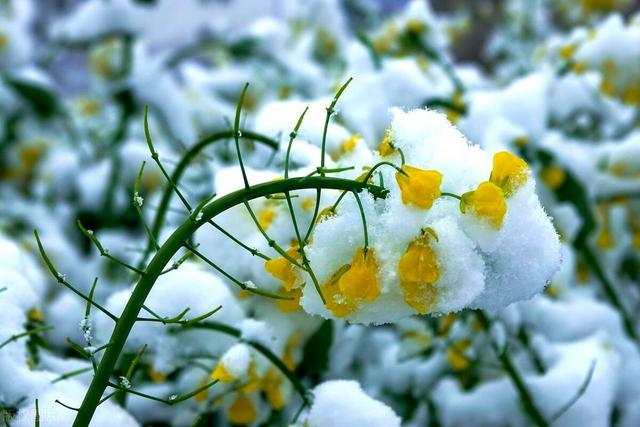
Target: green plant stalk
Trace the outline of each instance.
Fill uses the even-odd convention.
[[[109,341],[113,343],[106,350],[76,416],[73,426],[78,427],[88,426],[103,395],[128,337],[148,295],[159,276],[184,243],[198,228],[217,215],[246,201],[273,194],[297,190],[319,188],[338,190],[357,191],[367,189],[378,197],[385,197],[387,191],[380,187],[345,179],[326,177],[303,177],[260,184],[231,193],[212,202],[202,210],[202,220],[194,221],[189,218],[173,232],[150,261],[136,285],[121,315],[116,324]]]
[[[172,173],[171,178],[174,184],[178,184],[187,168],[193,160],[196,157],[207,147],[211,144],[233,138],[234,134],[233,130],[229,130],[214,133],[203,138],[188,150],[179,161]],[[164,223],[171,199],[174,193],[172,187],[169,183],[165,188],[157,209],[151,229],[152,236],[158,236]],[[242,130],[242,139],[248,139],[262,143],[274,149],[278,148],[277,142],[261,134],[246,130]],[[142,263],[144,263],[153,249],[153,242],[149,241]]]

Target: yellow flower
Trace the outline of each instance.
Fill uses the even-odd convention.
[[[354,151],[356,147],[358,141],[363,138],[358,134],[353,134],[352,136],[342,141],[340,147],[336,149],[331,152],[331,156],[332,160],[336,161],[343,156]]]
[[[633,246],[636,250],[640,250],[640,230],[634,230],[632,234],[632,242]]]
[[[268,369],[262,384],[262,388],[265,393],[268,402],[273,409],[280,410],[286,405],[285,395],[282,389],[284,386],[284,379],[281,373],[275,368],[272,367]]]
[[[423,209],[427,209],[431,208],[434,202],[441,194],[440,189],[440,185],[442,181],[442,174],[434,170],[424,170],[406,165],[402,169],[407,175],[396,172],[396,180],[401,190],[402,202],[405,204],[410,204]]]
[[[418,34],[423,32],[426,28],[426,24],[416,19],[410,19],[406,24],[407,31],[411,33]]]
[[[438,335],[443,336],[447,335],[451,329],[458,317],[458,313],[450,313],[440,318],[438,324],[438,332],[437,330]]]
[[[194,400],[198,403],[203,403],[209,396],[209,389],[204,389],[198,393],[194,396]],[[198,387],[201,387],[206,385],[207,384],[207,380],[206,379],[201,381],[198,385]]]
[[[395,148],[393,145],[392,136],[392,132],[391,128],[388,128],[384,135],[383,139],[378,148],[379,153],[382,157],[386,157],[394,153],[395,153]]]
[[[622,94],[622,100],[624,104],[631,105],[640,105],[640,83],[636,82],[628,85],[624,90]]]
[[[237,378],[230,374],[226,368],[223,363],[218,363],[217,365],[209,377],[213,380],[217,380],[221,382],[226,383],[233,382],[237,380]]]
[[[566,178],[566,174],[564,170],[561,166],[555,165],[544,167],[541,172],[541,177],[543,181],[550,189],[554,190],[560,187],[564,183]]]
[[[259,213],[258,220],[259,223],[262,228],[262,229],[267,230],[268,228],[275,219],[276,217],[276,212],[273,208],[267,207]]]
[[[311,212],[314,210],[315,204],[316,202],[314,198],[309,197],[302,199],[301,205],[302,209],[307,212]]]
[[[299,278],[297,267],[284,257],[269,259],[265,264],[265,270],[274,277],[282,281],[283,288],[288,292],[292,290],[298,282]],[[300,255],[298,251],[298,246],[294,246],[285,251],[292,259],[299,259]]]
[[[410,244],[400,260],[398,266],[398,273],[400,278],[401,286],[404,292],[404,301],[410,306],[422,314],[428,313],[436,298],[436,290],[433,285],[438,280],[440,273],[436,254],[429,244],[430,234],[424,233]]]
[[[575,53],[577,49],[577,45],[575,43],[571,43],[560,47],[559,52],[561,57],[566,60],[570,59]]]
[[[576,278],[577,276],[578,283],[583,284],[587,283],[589,279],[589,271],[587,267],[584,263],[580,262],[579,262],[576,267]]]
[[[246,394],[239,393],[227,410],[227,417],[232,424],[246,425],[255,421],[257,417],[257,411],[252,401]]]
[[[320,211],[318,215],[316,220],[316,224],[318,224],[324,221],[325,220],[330,218],[336,215],[336,210],[332,207],[334,206],[328,206]]]
[[[577,61],[573,63],[572,67],[571,67],[573,72],[578,75],[584,74],[588,68],[586,62]]]
[[[493,227],[497,229],[501,227],[507,208],[503,191],[498,186],[491,182],[485,181],[478,185],[476,190],[463,194],[460,204],[460,209],[465,214],[468,207],[476,216],[485,220]]]
[[[599,235],[597,237],[596,242],[596,246],[601,249],[607,250],[615,247],[615,242],[612,235],[609,226],[603,228]]]
[[[374,250],[370,248],[366,254],[362,248],[358,248],[355,252],[352,261],[350,269],[339,278],[338,286],[342,294],[349,300],[357,302],[363,301],[368,302],[375,300],[380,295],[377,280],[378,265]]]
[[[295,369],[296,363],[294,357],[294,353],[295,349],[299,342],[299,338],[297,334],[293,334],[286,342],[282,360],[286,367],[293,371]]]
[[[507,197],[526,182],[528,177],[528,166],[526,162],[518,157],[505,151],[494,154],[493,161],[493,166],[490,178],[491,182],[502,188]]]
[[[32,308],[27,314],[28,319],[33,322],[42,322],[44,319],[43,313],[37,308]]]
[[[525,135],[521,135],[517,137],[516,137],[513,142],[518,147],[522,147],[526,146],[529,142],[529,140],[527,136]]]
[[[300,299],[302,295],[302,290],[299,288],[281,293],[284,296],[294,298],[289,300],[277,299],[276,301],[276,305],[281,311],[286,313],[293,312],[300,309]]]
[[[256,373],[255,363],[251,362],[249,366],[248,373],[247,372],[248,377],[248,381],[240,388],[240,391],[247,393],[251,393],[257,391],[259,388],[261,383],[261,379],[257,372]]]
[[[551,284],[545,288],[545,294],[552,298],[557,298],[560,294],[560,288],[553,284]]]
[[[612,11],[616,7],[616,3],[619,3],[618,0],[580,0],[582,7],[588,12],[607,12]]]
[[[351,267],[349,264],[345,264],[337,270],[321,288],[322,293],[326,301],[326,308],[331,311],[334,316],[339,317],[343,317],[355,310],[355,303],[346,299],[341,293],[338,282],[341,278]]]
[[[466,369],[470,366],[470,362],[469,358],[465,354],[466,350],[470,347],[472,341],[465,339],[452,344],[447,350],[447,359],[451,367],[456,371],[460,371]]]
[[[157,384],[164,383],[167,379],[168,375],[165,373],[156,371],[153,367],[149,367],[148,372],[147,372],[152,382]]]

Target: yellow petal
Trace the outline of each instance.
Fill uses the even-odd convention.
[[[440,189],[440,185],[442,181],[442,174],[434,170],[424,170],[406,165],[401,169],[407,174],[396,173],[396,179],[401,191],[402,202],[405,204],[410,204],[423,209],[427,209],[431,208],[434,202],[441,194]]]
[[[542,169],[541,173],[541,177],[543,181],[547,186],[553,190],[557,189],[564,183],[566,178],[566,174],[563,168],[557,165],[552,165],[546,167]]]
[[[230,374],[222,363],[218,363],[216,367],[210,376],[212,380],[217,380],[225,383],[232,382],[236,381],[237,378]]]
[[[351,267],[338,281],[338,286],[342,294],[347,299],[355,302],[364,301],[369,302],[374,300],[379,296],[380,292],[377,281],[377,274],[378,268],[377,261],[374,250],[370,249],[365,255],[363,248],[358,248],[354,254]]]
[[[300,309],[300,299],[302,295],[302,290],[299,288],[289,291],[281,292],[282,295],[287,297],[294,298],[289,300],[277,299],[276,302],[276,306],[283,312],[288,313],[293,312]]]
[[[507,208],[503,191],[497,186],[491,182],[485,181],[478,186],[475,191],[468,192],[463,195],[460,205],[461,210],[465,212],[469,209],[478,217],[488,222],[493,227],[497,229],[501,227]]]
[[[385,133],[383,139],[378,148],[379,153],[382,157],[386,157],[396,152],[392,142],[391,127]]]
[[[246,425],[255,421],[257,417],[257,411],[253,403],[249,397],[244,394],[238,394],[228,409],[227,414],[229,421],[235,424]]]
[[[326,302],[326,307],[335,317],[343,317],[355,310],[356,306],[354,302],[348,300],[342,294],[338,285],[338,282],[341,278],[351,267],[348,263],[339,268],[329,279],[326,283],[321,286],[321,290]]]
[[[284,379],[281,373],[277,370],[273,368],[269,368],[263,381],[262,388],[265,393],[268,402],[273,409],[280,410],[286,405],[285,396],[283,391]]]
[[[404,295],[405,302],[421,314],[425,314],[429,312],[437,297],[436,288],[432,285],[438,280],[440,273],[437,258],[435,251],[430,247],[429,242],[430,235],[426,233],[408,245],[406,252],[402,256],[398,265],[398,272]]]
[[[470,361],[468,357],[464,354],[466,350],[470,347],[471,343],[469,340],[462,340],[457,342],[450,346],[447,350],[447,359],[450,365],[454,370],[458,371],[466,369],[470,366]]]
[[[273,276],[283,282],[283,287],[286,291],[290,291],[294,288],[298,281],[299,277],[296,266],[292,264],[289,260],[283,257],[269,259],[265,264],[265,270]],[[298,259],[300,256],[297,245],[285,251],[291,258]]]
[[[524,184],[527,181],[529,168],[526,162],[520,158],[508,152],[504,151],[495,154],[493,158],[493,166],[490,178],[489,180],[501,188],[507,196]]]

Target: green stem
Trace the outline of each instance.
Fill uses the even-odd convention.
[[[206,148],[210,145],[218,142],[228,140],[234,136],[233,130],[227,130],[210,134],[202,139],[190,148],[181,158],[171,174],[171,181],[177,186],[187,168],[196,157]],[[162,229],[174,190],[171,185],[167,185],[164,189],[151,229],[152,235],[158,236]],[[252,140],[266,145],[275,150],[279,147],[277,142],[265,136],[251,131],[241,130],[242,138]],[[140,266],[144,265],[149,255],[153,249],[153,242],[149,241],[148,245],[142,260]]]
[[[195,222],[187,218],[183,224],[176,229],[156,253],[145,269],[145,274],[140,277],[120,317],[117,322],[109,340],[112,344],[105,352],[81,405],[73,425],[75,427],[88,426],[107,386],[128,337],[136,321],[146,299],[157,279],[166,266],[191,235],[201,226],[204,222]],[[214,201],[205,207],[202,212],[204,221],[206,221],[225,211],[241,204],[248,200],[288,191],[317,188],[354,191],[367,189],[377,197],[384,197],[386,193],[385,189],[351,180],[328,177],[303,177],[260,184],[231,193]]]

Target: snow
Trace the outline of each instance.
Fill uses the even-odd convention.
[[[400,418],[386,405],[369,397],[355,381],[334,380],[323,383],[314,389],[314,402],[311,407],[306,421],[309,427],[336,427],[361,425],[387,427],[400,426]]]

